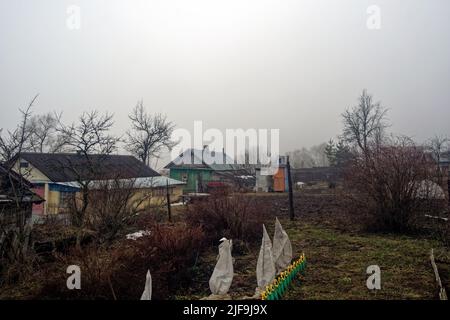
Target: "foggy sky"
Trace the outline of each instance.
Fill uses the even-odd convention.
[[[19,118],[17,108],[25,105],[36,93],[40,94],[34,112],[63,111],[65,121],[70,122],[85,109],[107,110],[115,114],[115,133],[122,134],[129,125],[127,114],[141,98],[149,111],[165,113],[180,128],[192,129],[194,120],[202,120],[205,128],[280,128],[281,152],[321,143],[338,134],[341,129],[340,115],[346,108],[354,105],[363,87],[390,109],[391,131],[412,136],[420,142],[436,134],[450,134],[450,0],[387,0],[303,1],[272,0],[124,0],[120,1],[0,0],[0,127],[10,128]],[[381,30],[369,30],[366,25],[368,6],[374,4],[381,8]],[[71,31],[66,25],[68,5],[78,5],[81,10],[81,29]]]

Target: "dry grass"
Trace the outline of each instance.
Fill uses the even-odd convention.
[[[403,236],[387,235],[359,235],[342,233],[341,231],[303,222],[299,220],[292,222],[283,218],[281,222],[290,236],[295,254],[306,253],[308,264],[305,276],[294,282],[284,298],[293,300],[322,299],[437,299],[434,276],[429,259],[429,252],[432,247],[443,251],[436,242],[424,239],[415,239]],[[252,295],[256,286],[256,278],[255,274],[258,248],[252,248],[251,253],[241,256],[235,256],[235,275],[230,291],[232,298],[237,299]],[[208,285],[208,277],[212,272],[215,263],[216,253],[211,251],[208,255],[202,258],[203,272],[197,273],[196,285],[191,292],[177,298],[184,299],[197,299],[209,294]],[[380,265],[382,290],[369,291],[366,286],[366,268],[373,264]],[[273,233],[273,227],[269,226],[269,233]]]
[[[403,236],[385,235],[359,235],[347,234],[334,230],[312,225],[296,222],[292,224],[285,223],[286,230],[291,237],[294,248],[304,251],[308,260],[307,272],[302,282],[296,282],[286,296],[287,299],[436,299],[436,291],[433,272],[429,260],[429,252],[432,247],[436,247],[440,245],[431,240],[418,240]],[[366,282],[367,276],[365,272],[367,267],[372,264],[379,265],[381,270],[381,281],[382,289],[371,291],[367,289]]]

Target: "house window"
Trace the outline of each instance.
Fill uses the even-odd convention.
[[[28,168],[29,167],[29,163],[25,161],[21,161],[20,164],[20,168]]]

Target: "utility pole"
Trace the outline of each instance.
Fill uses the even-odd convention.
[[[287,157],[287,164],[286,164],[288,176],[288,183],[289,201],[289,209],[290,219],[293,220],[295,219],[294,207],[293,200],[293,194],[292,183],[291,170],[289,156],[285,156]]]
[[[167,202],[168,216],[169,222],[172,222],[171,211],[170,195],[169,186],[169,178],[167,178],[166,183],[166,194]]]

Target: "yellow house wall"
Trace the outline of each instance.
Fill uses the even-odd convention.
[[[130,200],[130,204],[135,204],[140,203],[137,205],[137,209],[142,210],[150,206],[155,206],[164,204],[166,202],[166,198],[165,189],[163,195],[156,195],[156,192],[151,192],[156,190],[146,189],[138,189],[134,194]],[[172,203],[180,201],[180,199],[183,193],[183,189],[182,186],[174,186],[170,195],[170,199]],[[147,199],[143,202],[142,199]]]
[[[171,194],[171,201],[174,202],[179,202],[181,199],[182,194],[183,196],[183,185],[178,185],[180,186],[175,186],[174,189],[173,194]]]
[[[13,168],[15,172],[19,173],[19,168],[21,173],[25,178],[31,182],[41,181],[44,182],[48,182],[50,181],[47,176],[46,176],[39,170],[30,163],[28,168],[20,168],[20,160],[17,160]]]
[[[48,193],[48,197],[46,205],[47,205],[47,213],[50,214],[57,214],[60,202],[60,192],[58,191],[49,191]]]

